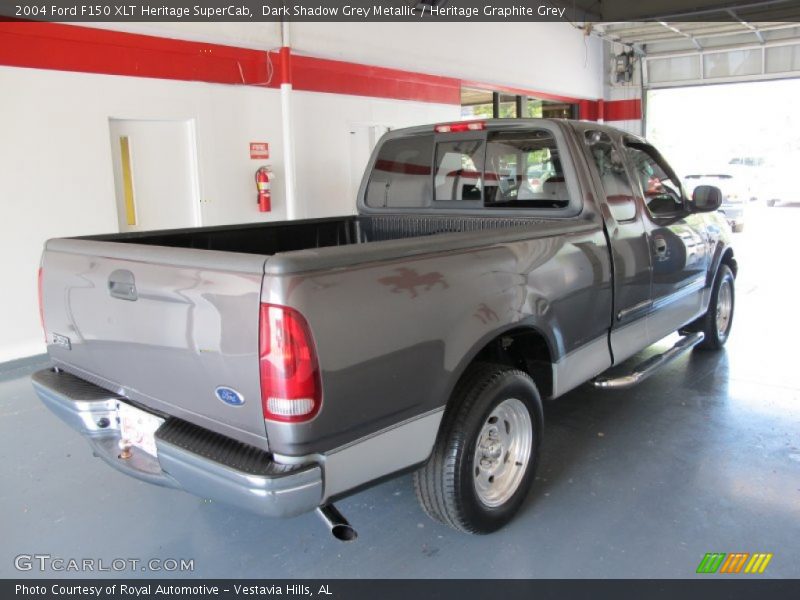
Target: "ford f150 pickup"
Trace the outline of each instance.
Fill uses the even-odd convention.
[[[332,502],[391,476],[412,471],[420,504],[430,516],[467,533],[489,533],[508,522],[524,500],[539,459],[543,430],[542,400],[553,399],[586,382],[608,389],[632,386],[693,346],[718,350],[727,340],[732,323],[736,269],[727,223],[715,212],[721,201],[720,189],[699,185],[689,199],[672,169],[646,140],[605,126],[584,122],[521,119],[459,122],[391,131],[381,139],[370,160],[357,197],[357,216],[48,240],[39,275],[42,313],[52,367],[34,374],[33,384],[45,404],[90,442],[97,456],[128,475],[271,516],[291,516],[317,509],[340,540],[356,536]],[[633,367],[625,360],[677,330],[683,334],[674,346]]]

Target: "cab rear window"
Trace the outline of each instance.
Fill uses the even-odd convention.
[[[530,129],[525,131],[493,132],[478,136],[469,132],[457,138],[438,139],[432,134],[423,134],[387,140],[380,148],[367,184],[365,202],[370,208],[416,208],[427,206],[445,209],[457,208],[472,209],[564,209],[571,205],[570,189],[566,181],[558,144],[553,133],[545,129]]]
[[[436,202],[451,201],[478,201],[482,200],[483,178],[483,163],[484,145],[482,140],[464,140],[441,142],[436,145],[436,167],[434,183],[435,187],[435,198]]]
[[[567,207],[571,201],[563,170],[558,147],[552,133],[545,130],[530,130],[519,132],[497,132],[489,135],[486,152],[485,185],[484,205],[488,208],[537,208],[550,209]]]
[[[434,146],[433,134],[414,136],[389,140],[382,145],[371,173],[367,186],[365,202],[368,207],[387,207],[406,208],[423,206],[433,193],[432,163]]]

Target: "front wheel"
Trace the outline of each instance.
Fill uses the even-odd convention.
[[[729,336],[733,320],[735,299],[734,278],[732,271],[727,265],[723,264],[719,267],[712,291],[708,311],[699,321],[698,330],[703,332],[705,336],[703,341],[696,347],[700,349],[719,350],[725,344]]]
[[[543,426],[542,403],[534,382],[527,374],[506,366],[480,363],[473,366],[458,384],[444,419],[431,458],[414,476],[415,487],[419,501],[428,515],[463,532],[479,534],[491,533],[509,522],[525,499],[537,466]]]

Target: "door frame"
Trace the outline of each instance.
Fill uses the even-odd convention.
[[[198,150],[198,143],[196,118],[192,117],[182,118],[129,118],[113,116],[108,116],[108,129],[114,184],[114,204],[118,227],[121,221],[120,214],[118,171],[121,166],[117,161],[119,154],[118,142],[120,135],[114,131],[114,123],[172,123],[185,125],[186,140],[188,151],[190,186],[190,201],[191,207],[190,214],[193,222],[188,227],[203,227],[202,199]],[[135,141],[129,137],[129,145],[131,156],[135,154]],[[131,163],[131,169],[134,174],[135,170],[132,158]],[[135,189],[135,173],[132,183]]]

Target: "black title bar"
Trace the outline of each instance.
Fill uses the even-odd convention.
[[[206,22],[341,21],[388,22],[435,21],[584,21],[587,14],[579,8],[525,0],[422,0],[350,0],[340,1],[318,0],[37,0],[4,0],[0,7],[0,15],[21,19],[73,22],[113,21],[122,22],[165,21]]]
[[[505,22],[526,21],[582,23],[586,22],[655,21],[800,21],[800,3],[795,0],[750,0],[740,3],[724,0],[553,0],[546,1],[526,0],[0,0],[0,18],[41,21],[82,22],[259,22],[291,21],[432,22],[442,21]]]

